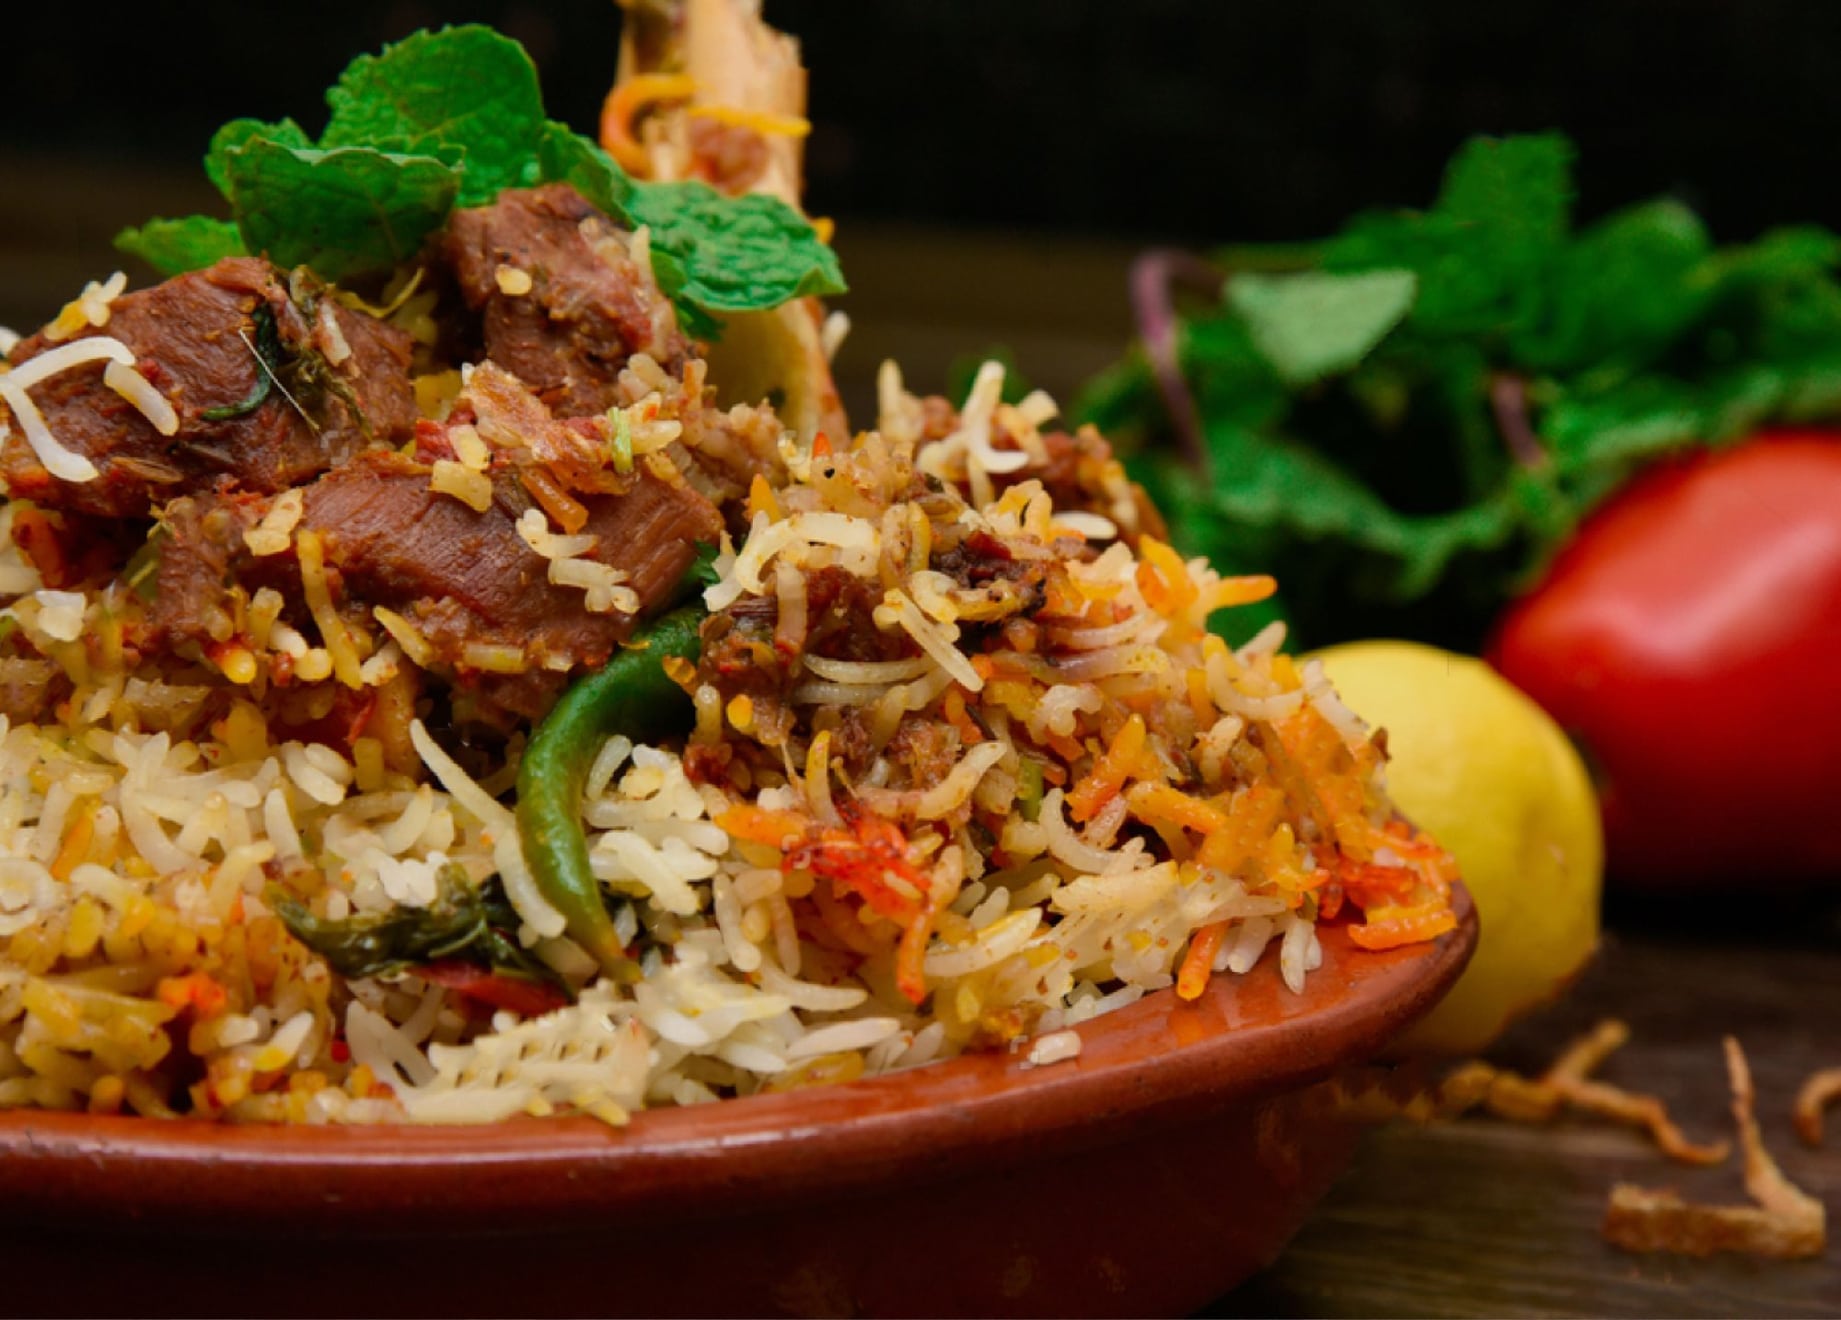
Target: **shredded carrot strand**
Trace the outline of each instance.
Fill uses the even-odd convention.
[[[1149,536],[1142,536],[1139,545],[1141,560],[1136,570],[1136,578],[1141,594],[1152,609],[1167,616],[1183,611],[1197,600],[1199,591],[1180,556],[1168,545]]]
[[[896,967],[896,984],[901,993],[912,1003],[918,1005],[926,999],[928,992],[924,970],[924,957],[932,932],[934,921],[933,905],[925,903],[904,928],[897,950]]]
[[[161,978],[156,987],[156,997],[163,1003],[177,1010],[192,1007],[200,1018],[210,1018],[222,1012],[228,1003],[228,993],[224,986],[206,972],[195,972],[182,976]]]
[[[1448,908],[1420,910],[1348,927],[1349,936],[1357,946],[1374,952],[1429,941],[1456,928],[1456,914]]]
[[[58,852],[49,869],[53,878],[61,882],[67,881],[74,870],[87,856],[94,838],[94,809],[91,803],[78,812],[65,833]]]
[[[1200,927],[1194,934],[1180,970],[1176,986],[1178,995],[1185,1000],[1195,1000],[1202,994],[1212,975],[1212,966],[1230,924],[1227,920]]]
[[[1277,590],[1276,580],[1267,574],[1223,578],[1201,596],[1202,613],[1210,614],[1218,610],[1260,602],[1272,596]]]
[[[686,100],[698,90],[695,80],[685,75],[641,74],[617,83],[604,102],[600,125],[601,144],[628,173],[642,178],[650,175],[650,161],[634,130],[639,114],[645,109],[662,102]]]
[[[772,810],[750,805],[737,805],[729,808],[716,818],[715,823],[732,837],[743,841],[761,844],[783,850],[791,847],[804,837],[811,825],[810,819],[800,813]]]
[[[526,490],[552,521],[570,535],[580,532],[587,523],[589,514],[585,506],[574,498],[551,473],[539,467],[527,466],[520,471],[520,480]]]
[[[1215,709],[1208,689],[1206,672],[1200,668],[1189,671],[1185,678],[1186,695],[1198,727],[1205,729],[1214,723]]]
[[[726,126],[744,128],[764,135],[800,138],[810,136],[811,122],[803,116],[782,114],[727,105],[709,104],[690,106],[686,113],[691,117],[708,119]]]
[[[1068,796],[1068,808],[1074,820],[1081,822],[1089,820],[1113,798],[1117,796],[1146,746],[1147,731],[1144,719],[1136,713],[1130,717],[1114,742],[1097,758],[1093,767]]]
[[[1210,833],[1203,842],[1197,859],[1203,867],[1230,872],[1235,871],[1271,836],[1277,825],[1284,805],[1283,795],[1271,785],[1255,784],[1237,793],[1227,807],[1225,827]]]
[[[751,522],[757,514],[766,514],[770,521],[779,522],[784,516],[782,508],[770,484],[764,474],[756,473],[752,480],[748,497],[747,510]]]
[[[963,690],[956,687],[949,690],[942,702],[942,713],[947,722],[958,732],[962,743],[968,746],[987,740],[984,732],[968,714]]]
[[[1206,835],[1230,828],[1230,816],[1210,804],[1165,784],[1137,783],[1126,794],[1129,808],[1138,818],[1154,825],[1164,821]]]

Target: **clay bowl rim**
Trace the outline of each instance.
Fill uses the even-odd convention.
[[[584,1118],[515,1120],[491,1126],[273,1127],[16,1110],[0,1116],[0,1222],[270,1233],[485,1234],[722,1217],[741,1206],[756,1211],[976,1172],[986,1174],[1127,1139],[1164,1123],[1297,1089],[1372,1057],[1442,997],[1469,961],[1479,932],[1474,905],[1460,885],[1454,893],[1458,927],[1435,941],[1381,952],[1360,951],[1339,925],[1319,929],[1325,958],[1298,996],[1283,988],[1272,949],[1245,978],[1217,976],[1193,1005],[1164,990],[1082,1025],[1083,1052],[1075,1060],[1029,1069],[1018,1054],[973,1054],[909,1071],[826,1087],[637,1114],[624,1130]]]

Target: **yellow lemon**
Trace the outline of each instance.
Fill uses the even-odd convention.
[[[1399,809],[1452,853],[1478,910],[1482,929],[1474,959],[1454,989],[1402,1042],[1410,1048],[1453,1054],[1476,1053],[1493,1040],[1514,1016],[1557,995],[1590,956],[1598,939],[1603,847],[1598,801],[1586,768],[1564,733],[1536,704],[1480,660],[1413,643],[1376,640],[1334,647],[1317,654],[1344,701],[1369,724],[1387,730],[1387,786]]]

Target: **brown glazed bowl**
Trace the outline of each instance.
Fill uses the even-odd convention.
[[[1185,1314],[1271,1262],[1348,1159],[1357,1130],[1332,1100],[1331,1079],[1366,1062],[1450,988],[1476,943],[1475,909],[1460,890],[1458,929],[1435,942],[1375,954],[1357,950],[1338,927],[1323,931],[1324,961],[1298,996],[1282,987],[1272,952],[1245,978],[1217,977],[1194,1005],[1165,991],[1082,1026],[1083,1052],[1076,1060],[1027,1070],[1016,1055],[978,1055],[855,1083],[639,1115],[622,1131],[588,1120],[532,1120],[476,1128],[258,1128],[30,1112],[0,1115],[0,1249],[10,1314],[797,1314]]]

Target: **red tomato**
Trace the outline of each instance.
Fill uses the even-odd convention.
[[[1696,455],[1646,472],[1586,521],[1534,591],[1509,610],[1490,649],[1490,661],[1580,740],[1600,773],[1610,875],[1631,882],[1740,884],[1841,875],[1841,477],[1841,435],[1776,432],[1730,450]]]

